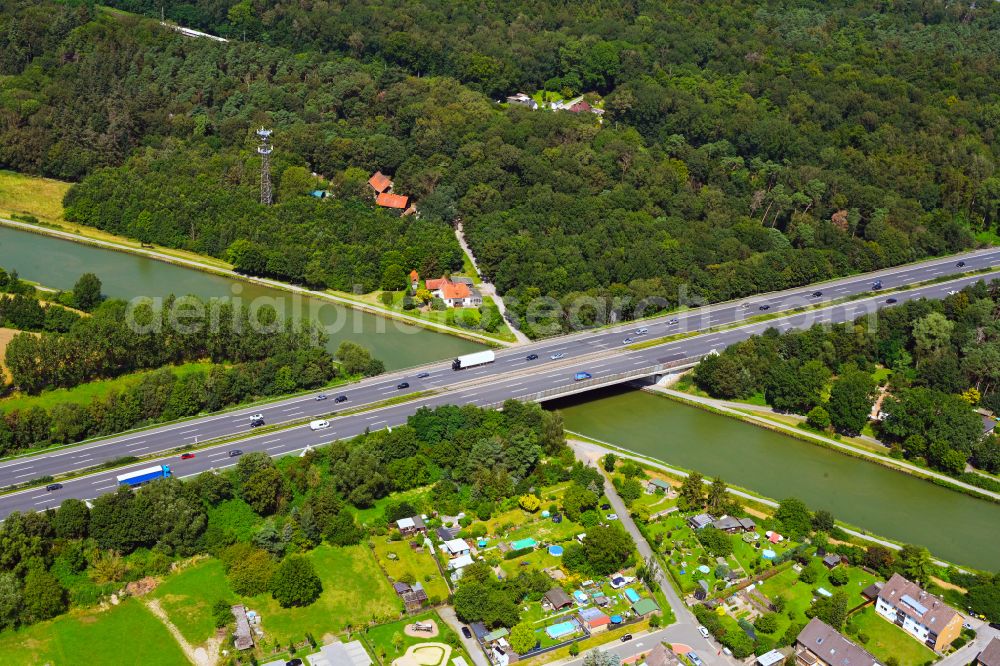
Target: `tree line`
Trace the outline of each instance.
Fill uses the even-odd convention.
[[[391,505],[365,528],[357,523],[354,512],[391,492],[432,483],[436,508],[442,512],[467,510],[487,519],[533,488],[567,476],[572,455],[564,443],[561,420],[536,405],[509,401],[502,412],[466,407],[423,409],[398,428],[370,433],[310,450],[303,456],[273,460],[263,453],[248,453],[230,470],[203,473],[186,483],[174,478],[154,481],[135,490],[121,488],[87,503],[70,498],[55,509],[8,516],[0,528],[0,628],[11,628],[54,617],[71,606],[95,604],[124,583],[148,575],[166,575],[176,559],[207,552],[221,559],[234,593],[245,597],[270,592],[283,607],[313,603],[323,588],[306,554],[321,543],[342,546],[360,543],[370,533],[386,533],[390,522],[413,508]]]
[[[892,447],[892,454],[926,462],[933,467],[959,476],[968,462],[991,473],[1000,470],[1000,446],[995,435],[984,437],[982,420],[972,407],[981,406],[1000,414],[1000,281],[980,282],[939,300],[915,299],[847,323],[782,333],[773,329],[705,358],[694,371],[694,382],[715,398],[745,399],[759,393],[774,409],[807,415],[809,426],[855,435],[866,427],[880,390],[886,393],[879,420],[873,423],[876,434]],[[872,377],[877,365],[889,370],[882,386]]]
[[[457,267],[462,257],[447,225],[461,218],[482,270],[512,302],[512,318],[531,336],[635,315],[640,303],[654,301],[656,308],[738,297],[967,248],[996,229],[1000,191],[995,172],[998,109],[991,82],[998,72],[988,49],[1000,11],[989,2],[962,14],[905,7],[887,13],[878,5],[767,8],[746,1],[726,8],[687,1],[683,12],[611,3],[604,19],[558,3],[516,3],[518,42],[482,33],[483,16],[440,11],[419,0],[389,3],[419,21],[404,33],[382,34],[381,20],[354,4],[337,14],[317,8],[314,20],[291,20],[305,10],[281,1],[265,12],[253,5],[198,2],[170,6],[177,18],[242,38],[225,44],[182,37],[139,19],[54,3],[47,25],[39,25],[35,4],[22,0],[0,15],[8,39],[20,44],[4,67],[15,95],[0,118],[0,163],[24,171],[84,180],[67,198],[69,218],[130,236],[228,258],[245,271],[341,289],[375,290],[392,265],[429,274]],[[521,83],[568,93],[595,91],[605,94],[603,124],[590,114],[535,112],[496,104],[493,95]],[[262,123],[275,129],[274,169],[279,205],[267,208],[255,203],[258,165],[252,131]],[[393,176],[397,189],[418,201],[419,217],[397,218],[373,209],[366,177],[377,168]],[[320,173],[335,197],[317,202],[307,195]],[[476,60],[488,80],[450,64],[461,53]],[[117,6],[140,11],[155,9],[141,0],[122,0]],[[572,321],[565,306],[594,300]],[[450,55],[425,66],[423,58],[441,50]],[[401,57],[417,39],[421,58]],[[537,312],[539,299],[549,299],[552,312]],[[499,70],[527,73],[493,80]],[[472,54],[469,43],[495,42]],[[513,9],[493,7],[489,21]]]

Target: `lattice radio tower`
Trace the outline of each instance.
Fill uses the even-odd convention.
[[[262,126],[256,133],[260,142],[257,151],[261,156],[262,161],[261,166],[261,203],[269,206],[272,202],[272,186],[270,174],[270,155],[273,150],[270,140],[272,130],[264,129]]]

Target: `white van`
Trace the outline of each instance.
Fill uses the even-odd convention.
[[[328,420],[315,420],[311,421],[309,425],[310,429],[314,431],[328,428],[330,424]]]

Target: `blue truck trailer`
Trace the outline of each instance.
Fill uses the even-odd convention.
[[[116,476],[119,485],[127,485],[131,487],[135,487],[156,479],[163,478],[169,478],[171,474],[169,465],[158,465],[129,473]]]

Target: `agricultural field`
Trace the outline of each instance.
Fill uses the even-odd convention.
[[[31,215],[43,222],[54,223],[63,222],[63,199],[72,184],[52,179],[36,177],[0,169],[0,216],[23,215]]]
[[[6,631],[0,635],[0,664],[48,664],[59,665],[86,664],[90,666],[116,666],[122,664],[142,664],[146,666],[172,666],[187,663],[184,653],[164,625],[136,599],[127,599],[119,605],[106,610],[87,610],[68,614],[18,630]]]

